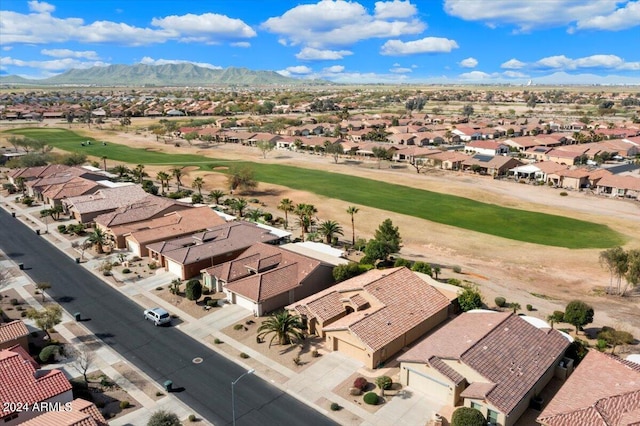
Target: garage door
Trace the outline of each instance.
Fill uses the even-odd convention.
[[[182,265],[172,261],[168,260],[167,259],[168,270],[172,273],[178,277],[182,279]]]
[[[336,350],[341,352],[356,359],[360,360],[366,363],[367,361],[366,356],[366,352],[359,348],[343,340],[334,337]]]
[[[243,297],[237,294],[235,296],[235,303],[240,306],[248,310],[253,313],[255,308],[255,307],[254,303],[250,300]]]
[[[408,377],[407,384],[414,390],[424,394],[435,400],[446,404],[450,398],[450,389],[448,384],[437,379],[416,371],[408,369]]]

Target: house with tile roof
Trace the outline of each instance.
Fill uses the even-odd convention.
[[[549,402],[537,419],[538,423],[544,426],[628,426],[640,424],[640,364],[619,358],[615,356],[594,350],[590,350],[575,370]]]
[[[203,270],[204,285],[211,290],[225,293],[230,303],[237,304],[253,312],[255,316],[261,316],[325,289],[334,283],[332,273],[334,265],[287,250],[281,247],[262,243],[256,243],[244,251],[235,259]]]
[[[108,426],[108,423],[94,403],[78,398],[65,405],[63,409],[57,410],[47,411],[36,417],[23,423],[21,426]]]
[[[0,324],[0,350],[9,348],[18,345],[28,352],[28,340],[29,332],[24,322],[20,320],[15,320],[10,322]]]
[[[472,170],[481,174],[485,174],[493,176],[502,176],[508,174],[509,170],[523,164],[521,161],[514,157],[498,155],[496,156],[491,156],[479,154],[476,154],[462,162],[462,170]]]
[[[548,174],[546,182],[555,186],[568,189],[577,190],[588,187],[589,185],[589,177],[592,172],[584,168],[578,168],[574,169],[568,169],[560,170],[556,172]]]
[[[596,190],[598,194],[613,197],[631,198],[632,199],[640,200],[640,177],[636,177],[627,175],[612,175],[605,175],[596,183]]]
[[[514,425],[530,404],[531,400],[542,391],[554,376],[572,368],[573,361],[563,355],[571,342],[562,334],[548,327],[540,328],[524,318],[508,312],[477,310],[463,313],[424,339],[399,357],[401,383],[417,392],[423,393],[444,406],[463,406],[475,408],[481,411],[489,423],[504,426]]]
[[[0,413],[0,423],[6,426],[15,426],[37,416],[40,412],[20,408],[19,404],[30,407],[37,403],[58,403],[63,405],[72,401],[73,397],[71,384],[61,370],[39,370],[26,351],[19,346],[8,349],[0,350],[0,401],[18,403],[13,405],[3,405],[3,409]]]
[[[116,243],[125,246],[136,256],[145,257],[149,254],[147,246],[153,243],[187,236],[227,222],[209,206],[200,206],[171,212],[157,218],[133,223],[115,226],[111,228],[111,232],[116,238]]]
[[[150,260],[156,263],[184,280],[194,277],[200,274],[203,269],[234,259],[247,248],[254,244],[259,242],[277,244],[281,238],[268,230],[249,222],[240,221],[236,222],[229,222],[209,228],[204,231],[180,238],[147,244]]]
[[[74,197],[65,198],[62,203],[65,210],[77,220],[82,223],[91,223],[99,215],[111,212],[119,208],[132,204],[145,198],[149,194],[143,190],[141,186],[133,184],[109,188],[102,188],[90,194]]]
[[[306,324],[309,333],[318,335],[326,340],[326,346],[329,350],[342,352],[362,362],[369,368],[376,368],[404,348],[447,319],[451,304],[449,299],[419,275],[404,267],[379,270],[373,270],[335,285],[290,305],[286,309],[302,317]]]
[[[483,155],[492,156],[500,155],[509,153],[509,146],[502,142],[491,140],[473,140],[465,145],[465,152],[472,154],[479,154]]]

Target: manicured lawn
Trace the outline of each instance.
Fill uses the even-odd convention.
[[[245,163],[254,167],[256,178],[260,181],[308,191],[324,196],[345,201],[345,210],[348,204],[359,204],[420,218],[473,231],[525,242],[576,249],[583,248],[606,248],[625,243],[623,236],[604,225],[553,215],[503,207],[460,197],[443,194],[342,174],[295,167],[269,164]],[[213,159],[201,156],[186,154],[172,155],[132,148],[117,144],[104,145],[95,141],[89,146],[80,146],[87,139],[65,129],[19,129],[10,132],[42,140],[57,148],[99,157],[106,156],[109,160],[138,164],[195,165],[208,170],[220,165],[229,165],[230,161]],[[400,229],[401,233],[409,231]]]

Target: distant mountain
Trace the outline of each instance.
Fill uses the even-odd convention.
[[[227,85],[306,85],[329,84],[322,80],[305,80],[287,77],[281,75],[273,71],[259,71],[242,68],[231,67],[224,69],[213,69],[199,66],[189,63],[180,64],[151,65],[139,64],[131,66],[127,65],[113,65],[102,67],[94,67],[87,69],[73,69],[59,75],[45,79],[27,79],[13,75],[0,77],[0,84],[35,85],[62,85],[69,86],[80,85],[103,86],[130,86],[134,87],[153,86],[204,86]]]

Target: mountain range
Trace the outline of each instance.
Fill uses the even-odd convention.
[[[58,75],[44,79],[27,79],[16,75],[0,76],[0,85],[74,86],[126,86],[133,87],[156,86],[166,87],[185,86],[211,86],[250,85],[254,86],[265,85],[308,85],[329,84],[325,80],[305,80],[283,76],[273,71],[252,70],[245,68],[230,67],[223,69],[213,69],[199,66],[189,63],[179,64],[149,65],[144,64],[98,66],[85,69],[72,69]]]

